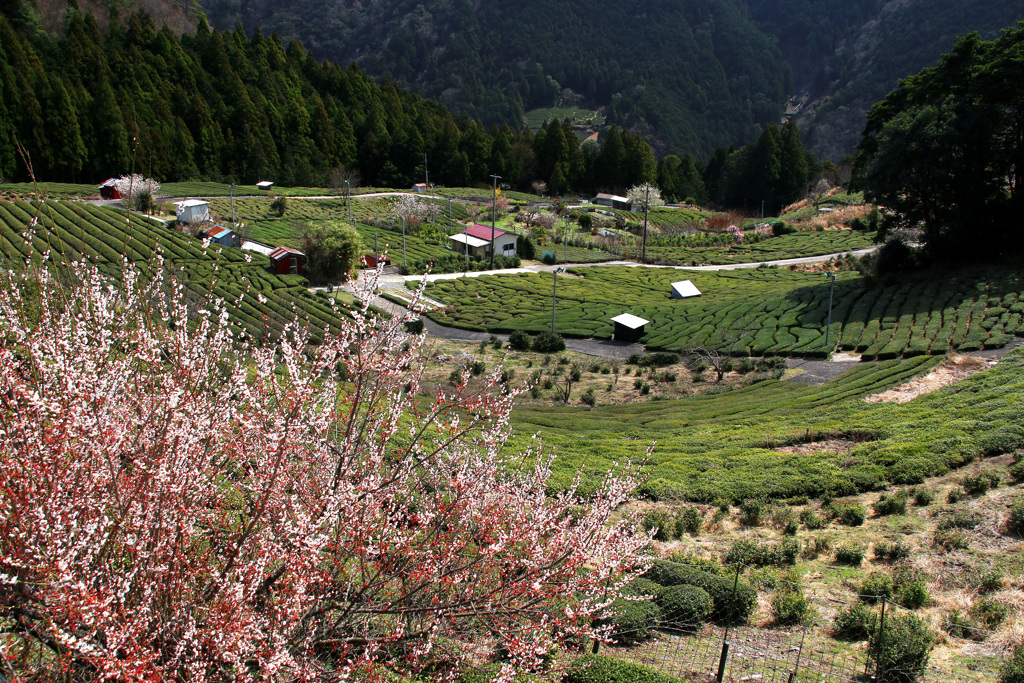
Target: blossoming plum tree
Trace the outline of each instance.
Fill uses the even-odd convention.
[[[429,670],[455,675],[461,667],[497,658],[504,675],[539,665],[555,644],[606,638],[596,619],[622,586],[644,568],[638,551],[646,542],[630,520],[612,524],[609,518],[637,483],[629,472],[611,475],[594,496],[547,492],[550,459],[538,451],[511,457],[503,453],[515,392],[479,391],[460,387],[432,398],[421,395],[419,365],[422,337],[406,335],[403,320],[374,317],[365,303],[323,343],[314,347],[298,324],[272,345],[246,340],[216,303],[189,317],[181,289],[158,275],[143,277],[126,266],[117,282],[84,265],[58,278],[45,272],[8,274],[0,287],[0,627],[0,653],[9,678],[57,674],[89,679],[211,681],[324,680]]]

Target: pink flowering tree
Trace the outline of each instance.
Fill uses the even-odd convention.
[[[646,542],[631,520],[611,523],[612,514],[637,484],[629,473],[610,476],[594,495],[547,492],[551,459],[537,451],[509,456],[503,452],[514,395],[495,391],[497,376],[479,393],[462,387],[431,397],[420,392],[420,337],[405,334],[403,320],[374,317],[365,303],[321,345],[312,346],[300,325],[272,345],[246,341],[214,301],[196,315],[173,280],[145,279],[126,267],[117,284],[92,269],[81,267],[58,278],[42,272],[8,274],[0,285],[0,557],[1,664],[7,677],[129,680],[234,681],[370,679],[389,670],[455,675],[461,667],[500,660],[502,677],[539,666],[555,646],[607,638],[597,619],[623,586],[644,568],[639,551]]]

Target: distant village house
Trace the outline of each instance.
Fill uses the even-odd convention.
[[[490,246],[492,241],[492,227],[474,224],[461,233],[451,236],[451,250],[464,254],[468,252],[470,256],[489,257],[491,252]],[[516,255],[517,234],[494,228],[493,232],[494,254],[512,257]]]
[[[209,212],[208,202],[200,200],[184,200],[176,204],[176,217],[179,222],[186,223],[197,223],[211,220]]]
[[[592,203],[622,210],[631,210],[632,205],[629,199],[622,196],[603,193],[599,193],[592,201]]]
[[[112,200],[121,199],[122,197],[117,188],[117,179],[113,178],[109,178],[99,186],[99,192],[102,199]]]
[[[217,225],[213,225],[205,228],[196,235],[202,239],[209,239],[212,244],[217,244],[221,246],[230,247],[239,246],[239,240],[237,235],[231,230],[222,226]]]

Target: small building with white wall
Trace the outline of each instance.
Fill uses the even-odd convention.
[[[176,204],[176,219],[181,222],[186,223],[197,223],[211,220],[207,201],[195,199],[181,201]]]

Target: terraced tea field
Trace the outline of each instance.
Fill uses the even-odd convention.
[[[187,286],[189,294],[196,303],[205,302],[210,295],[225,302],[238,329],[256,337],[276,336],[296,315],[311,326],[315,337],[322,336],[324,328],[339,323],[339,315],[327,297],[314,295],[307,290],[305,279],[294,275],[279,276],[268,271],[269,260],[263,256],[231,248],[203,248],[201,241],[165,227],[161,223],[132,213],[130,221],[123,210],[72,202],[50,201],[43,202],[0,201],[0,258],[8,268],[20,268],[26,263],[40,264],[45,253],[54,267],[86,260],[116,278],[124,260],[146,273],[154,266],[158,253],[165,259],[164,267]]]
[[[676,265],[722,265],[726,264],[769,261],[790,258],[795,258],[851,251],[872,246],[872,234],[850,230],[830,230],[819,232],[803,232],[769,238],[762,241],[745,244],[741,242],[724,247],[690,247],[661,244],[656,240],[648,243],[647,256],[649,260]]]
[[[587,484],[595,483],[616,463],[643,461],[648,444],[657,444],[645,467],[649,477],[643,492],[656,499],[685,499],[702,502],[724,499],[844,496],[893,484],[916,483],[974,459],[1024,447],[1024,350],[1014,350],[993,368],[946,388],[904,404],[864,402],[863,397],[883,390],[935,366],[940,359],[927,357],[859,365],[828,384],[813,387],[773,379],[719,393],[713,391],[683,399],[598,407],[523,406],[514,412],[517,445],[525,445],[535,433],[540,435],[546,448],[558,454],[555,465],[562,485],[567,485],[581,464],[585,464]],[[792,443],[808,446],[799,453],[779,449]],[[814,447],[829,440],[840,445]]]
[[[598,266],[573,270],[570,277],[559,277],[555,329],[565,336],[610,338],[613,328],[610,318],[626,311],[651,321],[641,342],[653,349],[677,350],[700,345],[716,347],[736,355],[821,357],[834,348],[860,353],[866,360],[941,354],[951,349],[972,350],[1005,346],[1015,335],[1024,336],[1021,271],[1011,269],[964,272],[955,277],[922,275],[892,287],[869,286],[855,273],[840,273],[836,281],[828,350],[825,346],[825,327],[828,314],[829,280],[821,274],[766,268],[713,272]],[[551,274],[519,274],[440,281],[429,284],[426,295],[449,306],[429,313],[437,322],[468,328],[507,333],[517,329],[535,332],[551,329]],[[669,283],[689,278],[704,294],[698,298],[672,300]]]

